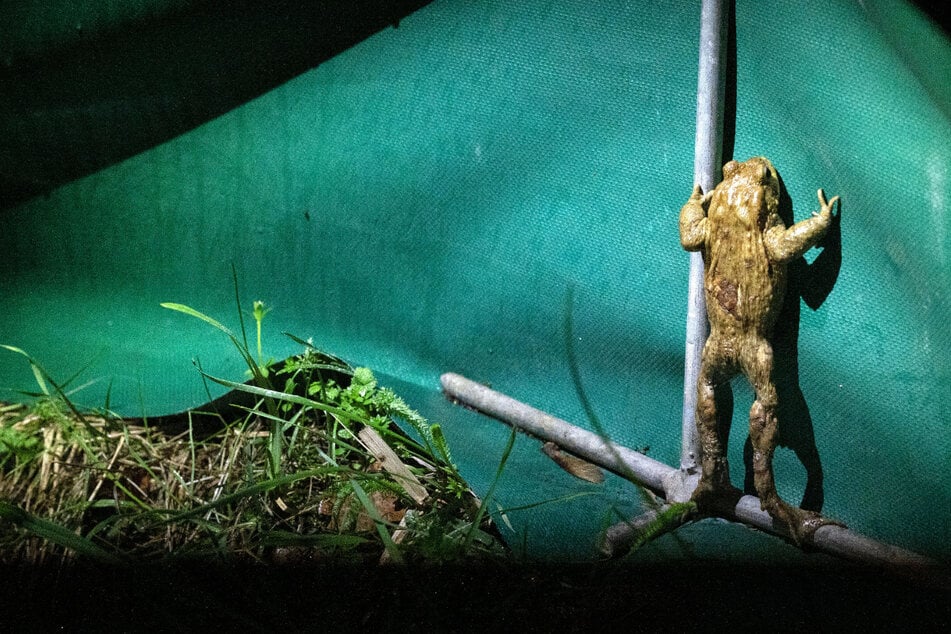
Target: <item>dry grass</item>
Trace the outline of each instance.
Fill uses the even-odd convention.
[[[323,560],[363,562],[441,559],[502,552],[503,548],[479,512],[477,499],[457,481],[450,482],[454,470],[437,467],[438,459],[420,453],[420,447],[391,424],[380,430],[411,469],[417,487],[426,487],[425,500],[402,484],[358,440],[355,427],[373,428],[308,408],[284,411],[282,470],[277,476],[269,471],[272,425],[261,406],[205,439],[195,439],[189,431],[173,436],[136,421],[85,415],[79,418],[54,398],[46,398],[29,407],[12,405],[0,407],[0,425],[9,451],[0,454],[0,500],[76,535],[91,546],[136,562],[188,557],[285,563],[315,562]],[[0,520],[0,564],[46,564],[72,561],[83,551],[9,518]],[[17,443],[27,448],[12,452]]]

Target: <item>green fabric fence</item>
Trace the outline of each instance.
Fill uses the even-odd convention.
[[[265,322],[265,353],[278,360],[298,350],[283,330],[376,372],[426,416],[441,422],[464,475],[479,494],[487,491],[509,433],[506,427],[446,402],[439,392],[439,374],[455,371],[589,429],[571,380],[564,340],[567,289],[574,289],[574,347],[589,399],[614,440],[673,466],[679,462],[688,255],[679,246],[676,217],[691,190],[700,3],[438,1],[391,16],[368,6],[361,28],[333,43],[325,30],[288,29],[253,12],[216,24],[202,3],[142,3],[138,13],[74,16],[66,21],[6,23],[0,106],[0,162],[5,206],[0,213],[0,342],[24,348],[61,380],[79,371],[75,401],[96,408],[110,391],[112,409],[129,416],[160,415],[196,406],[208,399],[192,358],[213,374],[239,380],[242,361],[215,330],[160,307],[159,302],[182,302],[237,327],[230,267],[236,267],[246,311],[255,299],[274,307]],[[816,188],[841,197],[841,242],[805,256],[838,258],[819,306],[798,299],[798,366],[792,369],[794,407],[776,464],[780,495],[798,503],[806,486],[806,466],[822,468],[823,511],[865,534],[948,561],[951,556],[951,405],[948,206],[951,189],[951,53],[947,37],[912,7],[896,2],[757,3],[740,0],[736,7],[736,78],[725,159],[767,155],[781,173],[798,221],[817,209]],[[590,559],[599,530],[642,507],[635,488],[612,475],[603,486],[574,480],[542,454],[537,441],[520,437],[498,492],[499,522],[515,550],[536,557]],[[644,548],[645,560],[820,561],[759,532],[713,520],[693,524]],[[729,451],[735,484],[742,483],[749,386],[734,383],[734,422]],[[35,386],[21,357],[0,350],[0,399]],[[91,62],[55,79],[28,72],[73,56]],[[129,50],[161,60],[160,68],[129,57]]]

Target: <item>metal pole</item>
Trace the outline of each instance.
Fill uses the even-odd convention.
[[[720,176],[723,121],[723,108],[726,68],[726,46],[728,14],[724,0],[703,0],[701,10],[694,172],[694,182],[701,185],[705,194],[716,186]],[[701,352],[708,333],[703,287],[703,261],[700,252],[690,253],[682,426],[681,470],[688,473],[695,473],[700,452],[695,419],[696,401]]]
[[[633,475],[640,483],[665,496],[668,502],[675,496],[681,471],[630,449],[616,445],[592,432],[578,427],[457,374],[447,373],[440,378],[444,393],[451,399],[546,441],[552,441],[565,450],[621,475]],[[927,579],[929,572],[935,572],[931,579],[945,586],[951,584],[935,561],[910,551],[877,541],[838,525],[823,525],[816,530],[809,544],[823,551],[849,559],[906,573],[920,571]],[[761,509],[758,497],[746,495],[734,507],[717,509],[716,514],[789,539],[785,526],[775,524],[773,518]],[[605,552],[618,553],[623,547],[623,542],[631,537],[632,531],[620,525],[609,530],[607,540],[615,539],[616,543],[607,542],[601,546]],[[628,524],[635,529],[639,523],[648,523],[656,517],[657,509]]]

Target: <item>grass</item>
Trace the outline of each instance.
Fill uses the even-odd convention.
[[[304,351],[282,363],[264,362],[260,338],[264,304],[255,301],[256,354],[252,354],[241,322],[240,336],[209,316],[181,304],[163,304],[167,308],[197,318],[228,336],[250,368],[251,380],[245,384],[203,375],[234,390],[237,416],[223,419],[212,433],[199,434],[198,412],[183,414],[185,431],[174,434],[147,420],[125,420],[103,412],[82,412],[37,361],[18,348],[4,347],[28,359],[39,387],[32,404],[0,407],[0,564],[36,564],[83,559],[108,562],[150,562],[189,559],[271,563],[346,562],[438,563],[496,559],[508,554],[482,504],[459,475],[439,426],[425,420],[392,391],[379,385],[369,368],[355,368],[293,336]],[[405,433],[394,421],[399,420],[412,434]]]

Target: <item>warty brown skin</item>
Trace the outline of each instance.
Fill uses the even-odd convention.
[[[693,497],[701,509],[733,504],[742,493],[730,483],[726,450],[718,433],[714,387],[744,373],[756,393],[750,412],[750,436],[753,447],[754,482],[764,510],[788,527],[797,544],[810,537],[818,526],[829,522],[815,513],[790,506],[777,494],[771,461],[777,444],[776,391],[773,381],[773,352],[770,340],[785,295],[787,263],[799,257],[823,238],[832,221],[832,211],[838,196],[827,202],[821,188],[818,192],[820,212],[787,228],[779,216],[779,176],[768,159],[755,157],[743,162],[730,161],[723,168],[724,180],[705,196],[698,185],[680,212],[680,239],[684,250],[701,252],[705,263],[704,286],[710,333],[702,352],[696,416],[701,450],[701,479]]]

